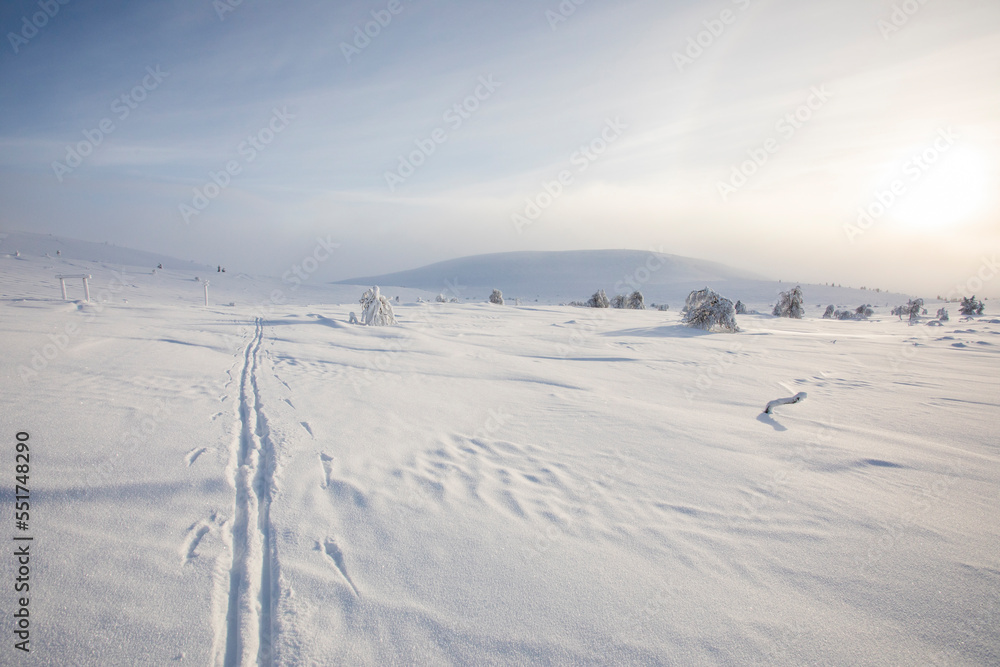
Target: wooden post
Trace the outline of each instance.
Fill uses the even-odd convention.
[[[86,302],[90,301],[89,285],[88,280],[92,278],[92,276],[87,274],[74,274],[72,275],[58,275],[56,276],[60,281],[62,291],[63,299],[68,301],[65,282],[66,279],[82,279]]]

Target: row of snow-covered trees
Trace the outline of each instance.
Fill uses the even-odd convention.
[[[869,304],[864,304],[853,310],[849,309],[841,310],[836,308],[832,305],[828,305],[823,315],[823,319],[854,320],[868,319],[874,312],[873,307]]]
[[[707,288],[689,293],[683,312],[684,323],[694,327],[712,331],[739,331],[734,315],[746,313],[746,307],[738,300],[735,305],[729,300],[710,289]],[[801,287],[797,286],[790,291],[781,292],[771,314],[776,317],[802,318],[805,312]],[[875,313],[871,304],[863,304],[855,309],[840,310],[829,304],[823,315],[825,319],[854,320],[868,319]],[[927,313],[922,299],[915,299],[892,310],[892,314],[902,317],[906,314],[911,324]],[[966,316],[983,315],[985,305],[973,296],[961,298],[960,313]],[[936,317],[937,322],[949,321],[947,308],[939,308]]]
[[[709,331],[739,332],[735,316],[748,312],[741,300],[735,303],[707,287],[701,290],[692,291],[687,297],[682,313],[682,321],[689,326]],[[396,323],[390,302],[375,285],[363,294],[360,301],[362,315],[360,321],[352,311],[350,322],[374,326],[392,325]],[[644,297],[638,290],[627,296],[620,293],[610,300],[601,288],[586,303],[574,302],[573,305],[600,308],[645,309]],[[772,316],[802,319],[805,312],[801,287],[797,286],[786,292],[781,292],[772,311]],[[875,312],[870,304],[863,304],[855,309],[840,310],[831,305],[827,307],[822,317],[826,319],[857,320],[868,318]],[[923,299],[914,299],[890,311],[901,318],[906,315],[912,324],[922,315],[927,315]],[[983,315],[985,305],[974,296],[961,299],[960,313],[967,316]],[[502,292],[495,288],[489,298],[490,303],[504,305]],[[936,320],[943,322],[949,319],[947,308],[939,308]],[[437,301],[445,302],[444,295],[439,295]],[[667,306],[660,306],[660,310],[666,310]]]
[[[635,309],[640,310],[645,309],[645,303],[644,298],[641,292],[637,290],[630,295],[619,294],[609,300],[603,288],[596,291],[586,303],[574,302],[574,305],[581,305],[593,308],[604,308]]]

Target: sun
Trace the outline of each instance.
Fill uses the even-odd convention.
[[[985,210],[990,190],[990,164],[983,154],[968,146],[954,145],[942,151],[936,146],[919,149],[904,163],[902,180],[907,190],[892,210],[892,216],[908,229],[929,231],[949,229],[970,221],[979,213]]]

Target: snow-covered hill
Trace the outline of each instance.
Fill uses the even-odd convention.
[[[342,280],[341,284],[400,286],[419,289],[465,300],[482,301],[497,287],[506,297],[551,304],[586,300],[600,288],[610,296],[639,289],[648,303],[667,304],[679,308],[688,294],[693,290],[709,286],[728,297],[762,309],[774,303],[777,294],[794,286],[712,262],[651,251],[621,250],[585,250],[577,251],[496,253],[459,258],[401,272]],[[878,305],[905,303],[905,295],[819,285],[803,285],[808,304],[859,305],[863,303]]]
[[[0,230],[0,255],[9,255],[17,253],[27,256],[59,258],[67,260],[79,260],[123,266],[152,268],[162,264],[164,268],[207,271],[209,267],[191,261],[187,261],[164,255],[103,243],[97,243],[46,234]]]

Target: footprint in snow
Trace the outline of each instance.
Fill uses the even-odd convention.
[[[197,459],[203,454],[209,450],[206,448],[195,448],[186,453],[185,460],[188,466],[189,467],[194,464]]]
[[[204,538],[211,533],[218,529],[222,528],[226,523],[227,519],[219,516],[217,512],[212,512],[207,519],[203,519],[192,524],[188,529],[185,538],[182,543],[180,551],[182,558],[182,564],[186,565],[190,563],[199,556],[197,550]]]
[[[356,597],[360,597],[359,591],[348,574],[346,568],[344,554],[334,539],[327,537],[321,545],[317,540],[315,549],[324,552],[332,562],[335,567],[350,587]]]

